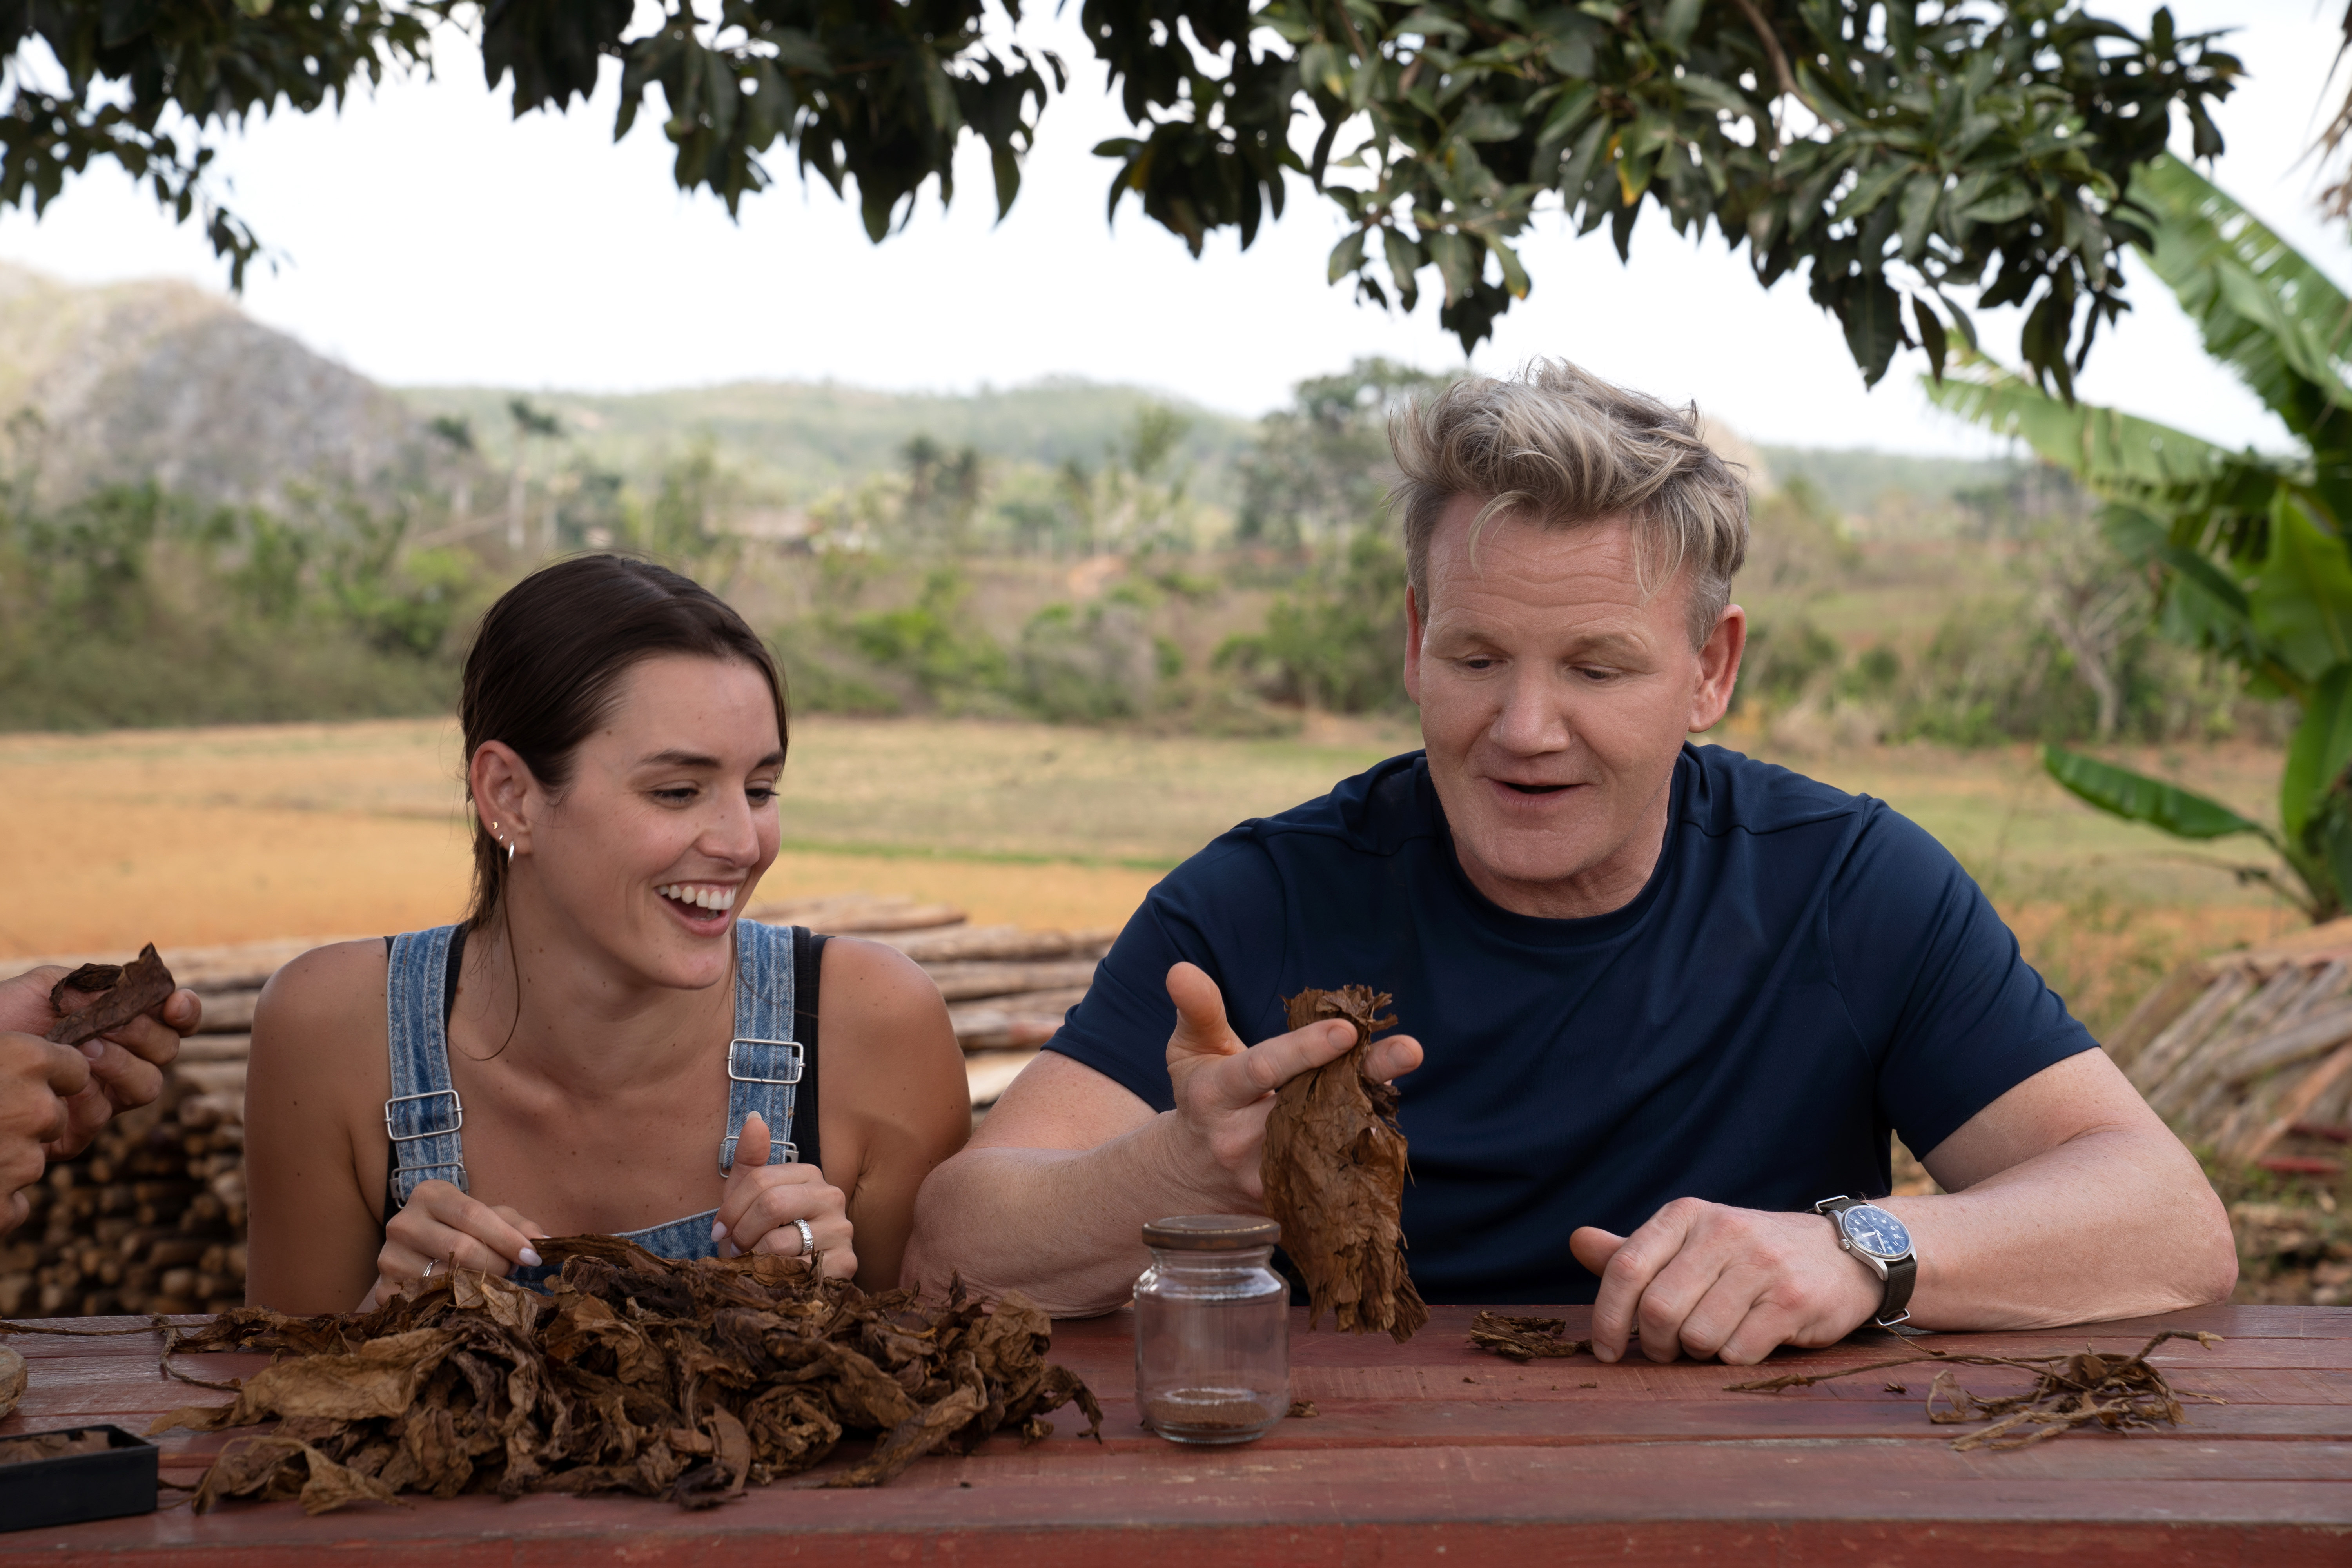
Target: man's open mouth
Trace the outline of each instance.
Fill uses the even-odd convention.
[[[1559,793],[1572,786],[1562,784],[1528,784],[1499,779],[1497,782],[1517,793],[1528,795],[1545,795]]]

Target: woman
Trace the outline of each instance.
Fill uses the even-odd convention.
[[[961,1061],[938,991],[912,962],[884,945],[739,921],[780,842],[776,795],[789,728],[782,683],[772,655],[734,611],[692,581],[651,564],[597,554],[548,567],[511,589],[487,614],[465,667],[460,709],[473,812],[474,898],[463,925],[314,950],[280,971],[257,1005],[248,1085],[249,1300],[300,1314],[365,1309],[410,1281],[457,1267],[531,1278],[539,1237],[587,1233],[624,1234],[666,1257],[815,1253],[824,1274],[894,1287],[921,1179],[961,1144],[970,1126]]]

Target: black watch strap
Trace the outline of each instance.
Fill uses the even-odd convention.
[[[1908,1319],[1907,1304],[1916,1284],[1917,1270],[1916,1257],[1908,1256],[1888,1263],[1882,1305],[1874,1320],[1882,1328],[1890,1328]]]

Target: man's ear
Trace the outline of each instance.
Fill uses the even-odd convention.
[[[1729,604],[1721,613],[1706,644],[1698,651],[1699,678],[1693,692],[1687,731],[1696,733],[1709,729],[1721,721],[1729,707],[1744,650],[1746,636],[1746,618],[1743,607]]]
[[[1415,590],[1409,583],[1404,599],[1408,635],[1402,675],[1404,686],[1410,698],[1417,707],[1422,702],[1419,683],[1421,655],[1425,626]]]
[[[510,844],[528,833],[532,804],[537,792],[535,777],[519,754],[502,742],[485,742],[475,752],[468,769],[469,790],[476,811],[485,825],[497,824],[495,837]]]

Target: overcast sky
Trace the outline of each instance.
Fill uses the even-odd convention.
[[[1429,301],[1412,318],[1386,315],[1323,283],[1338,216],[1299,184],[1286,216],[1244,253],[1227,234],[1199,261],[1131,205],[1108,227],[1103,204],[1111,165],[1089,148],[1127,129],[1073,25],[1040,8],[1024,35],[1081,66],[1070,94],[1052,106],[1013,214],[997,226],[984,161],[968,157],[951,212],[928,198],[906,232],[875,248],[848,205],[793,179],[746,203],[738,225],[713,198],[677,194],[656,111],[614,144],[612,81],[589,110],[511,121],[461,37],[445,39],[437,79],[395,82],[335,118],[281,116],[227,143],[221,160],[238,207],[282,258],[250,278],[244,303],[254,315],[383,382],[625,392],[754,378],[827,379],[882,388],[960,391],[1059,374],[1143,384],[1245,416],[1281,403],[1292,383],[1377,353],[1437,369],[1462,362]],[[1866,393],[1837,329],[1790,279],[1768,295],[1717,239],[1695,248],[1647,209],[1624,267],[1603,234],[1579,240],[1554,216],[1524,245],[1535,288],[1473,360],[1486,370],[1550,353],[1707,411],[1761,442],[1963,453],[1987,450],[1983,437],[1929,408],[1916,390],[1916,354]],[[2172,7],[2183,28],[2231,26],[2253,78],[2219,115],[2230,145],[2216,178],[2339,279],[2352,278],[2352,245],[2311,212],[2312,167],[2295,167],[2324,114],[2343,0],[2188,0]],[[108,171],[78,180],[44,218],[0,216],[0,257],[78,283],[172,275],[220,289],[226,276],[194,227],[176,228],[123,178]],[[2142,271],[2133,281],[2136,313],[2095,351],[2083,392],[2232,443],[2278,444],[2284,435],[2235,384],[2205,363],[2170,298]],[[2098,0],[2094,9],[2142,25],[2151,8],[2130,0]],[[2011,313],[1986,321],[1990,347],[2015,342]]]

